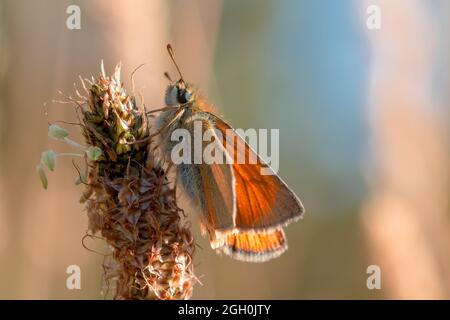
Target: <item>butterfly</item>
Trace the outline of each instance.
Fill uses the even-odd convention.
[[[155,122],[160,138],[159,146],[167,159],[173,165],[173,152],[177,145],[172,136],[179,130],[195,135],[195,123],[201,123],[202,134],[208,133],[213,139],[218,150],[222,152],[227,161],[179,163],[175,164],[177,180],[188,197],[201,211],[200,223],[203,231],[208,234],[212,249],[241,261],[262,262],[277,257],[287,250],[287,242],[283,226],[302,217],[305,210],[300,200],[295,194],[283,181],[251,148],[234,130],[231,126],[214,114],[213,108],[192,85],[186,82],[175,59],[172,47],[168,44],[167,49],[180,77],[178,81],[173,81],[169,75],[165,74],[171,83],[167,87],[165,99],[166,107],[162,108]],[[238,157],[257,160],[252,162],[235,161]]]

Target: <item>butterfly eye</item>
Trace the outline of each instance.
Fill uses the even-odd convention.
[[[192,95],[189,91],[185,90],[179,90],[178,95],[178,101],[181,105],[182,104],[186,103],[190,101],[192,97]]]

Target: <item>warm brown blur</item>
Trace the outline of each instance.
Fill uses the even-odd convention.
[[[52,103],[52,99],[61,99],[57,90],[73,95],[78,76],[88,77],[99,73],[102,58],[108,73],[121,61],[123,85],[132,91],[131,72],[143,62],[134,79],[136,94],[149,110],[162,107],[167,80],[163,75],[166,70],[175,78],[176,72],[165,50],[167,43],[171,42],[185,78],[199,86],[225,119],[238,128],[280,128],[280,175],[301,198],[306,208],[305,219],[285,228],[290,249],[277,259],[263,264],[242,263],[216,254],[200,234],[197,212],[186,203],[185,208],[199,246],[195,258],[195,272],[202,284],[195,287],[193,299],[301,299],[450,298],[450,170],[449,138],[450,96],[449,4],[447,0],[345,1],[284,1],[132,0],[80,0],[75,2],[81,9],[81,30],[66,29],[67,8],[73,1],[33,0],[0,0],[0,299],[102,299],[102,254],[108,250],[103,241],[86,240],[85,246],[97,253],[84,249],[81,240],[87,229],[87,216],[79,200],[81,189],[73,184],[77,174],[69,160],[58,159],[56,172],[49,173],[49,190],[43,191],[34,169],[43,150],[67,151],[68,147],[47,137],[47,122],[55,120],[76,121],[71,106]],[[382,8],[382,28],[376,32],[366,29],[366,6],[377,3]],[[370,290],[366,287],[367,267],[373,264],[381,267],[382,290]],[[81,290],[68,290],[66,267],[77,264],[81,269]],[[66,125],[74,139],[79,138],[78,127]]]
[[[450,299],[450,232],[449,199],[450,183],[449,176],[448,119],[438,112],[440,101],[433,95],[433,67],[440,39],[434,36],[438,27],[422,1],[379,1],[382,7],[389,7],[383,17],[383,27],[390,30],[389,38],[381,34],[367,34],[374,56],[370,82],[369,127],[371,131],[371,146],[373,154],[373,165],[367,167],[372,192],[363,209],[363,225],[368,238],[371,261],[381,261],[380,266],[385,275],[386,297],[401,299]]]

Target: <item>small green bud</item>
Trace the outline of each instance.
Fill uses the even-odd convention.
[[[42,152],[41,159],[41,163],[49,168],[50,171],[54,171],[56,164],[56,155],[54,151],[53,150],[50,150]]]
[[[102,150],[98,147],[89,147],[86,151],[87,157],[91,160],[95,161],[99,160],[99,159],[103,154]]]
[[[47,177],[45,172],[44,169],[40,163],[36,168],[37,173],[38,173],[40,180],[44,189],[47,189],[48,183]]]
[[[69,136],[69,134],[67,130],[55,124],[51,124],[49,127],[48,134],[48,136],[54,139],[58,140],[62,140],[68,136]]]

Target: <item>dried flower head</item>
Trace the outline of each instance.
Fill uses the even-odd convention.
[[[107,283],[116,285],[115,297],[123,299],[187,299],[191,297],[194,284],[198,281],[194,275],[192,257],[195,246],[194,241],[189,229],[183,221],[183,212],[177,205],[174,187],[169,184],[165,170],[152,154],[149,124],[144,107],[137,104],[134,98],[126,94],[120,80],[120,65],[111,77],[105,75],[102,66],[102,73],[98,79],[89,83],[91,88],[86,87],[86,82],[82,80],[87,96],[83,96],[77,92],[80,100],[74,102],[78,111],[85,141],[85,147],[69,139],[67,130],[54,125],[49,126],[49,135],[54,138],[85,149],[83,156],[86,163],[86,172],[78,177],[78,182],[86,185],[80,200],[86,207],[90,234],[100,234],[110,246],[112,251],[111,259],[107,259],[104,264],[105,276]],[[42,157],[44,164],[52,170],[57,154],[47,151]],[[37,167],[41,180],[48,184],[42,164]]]

